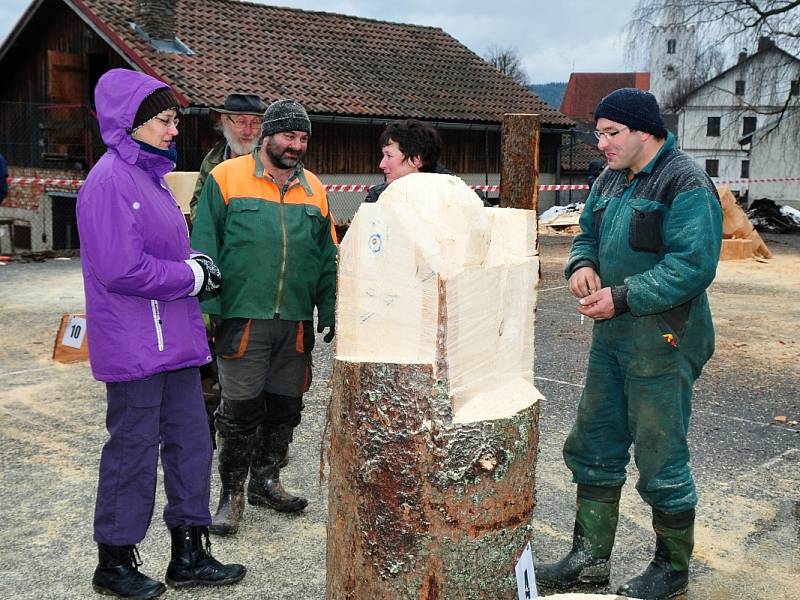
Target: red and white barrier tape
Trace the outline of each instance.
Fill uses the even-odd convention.
[[[8,185],[39,185],[49,187],[59,187],[78,188],[83,185],[84,180],[80,179],[54,178],[22,177],[8,177]],[[800,181],[800,177],[781,177],[777,178],[729,179],[716,179],[715,184],[722,184],[743,183],[747,184],[760,183],[774,183]],[[325,191],[333,193],[355,193],[366,192],[373,186],[369,184],[326,184]],[[539,184],[539,191],[589,190],[589,186],[585,184]],[[500,192],[500,185],[472,185],[472,189],[488,192]]]

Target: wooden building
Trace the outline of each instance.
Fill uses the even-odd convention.
[[[221,106],[226,95],[233,91],[259,93],[267,103],[287,96],[299,100],[310,114],[314,130],[305,165],[328,182],[379,183],[377,138],[387,122],[412,117],[435,123],[443,138],[445,165],[471,183],[499,183],[500,119],[505,112],[540,113],[543,119],[539,169],[544,183],[551,183],[556,171],[560,136],[573,122],[500,73],[442,29],[226,0],[34,0],[0,48],[0,152],[8,158],[11,174],[82,177],[104,150],[92,109],[92,90],[100,75],[112,67],[126,67],[152,74],[173,87],[183,107],[178,147],[178,170],[195,170],[217,137],[208,114],[209,107]],[[32,222],[34,250],[54,247],[53,210],[40,189],[15,189],[0,215]],[[75,192],[63,189],[62,197]]]

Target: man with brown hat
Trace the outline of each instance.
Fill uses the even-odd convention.
[[[258,95],[245,93],[231,93],[226,98],[222,108],[212,108],[211,111],[219,115],[219,119],[215,125],[215,129],[220,130],[224,138],[214,145],[205,157],[201,165],[193,196],[190,201],[190,217],[194,220],[201,191],[208,175],[215,166],[225,160],[250,153],[255,147],[260,129],[262,116],[267,107]]]
[[[308,501],[285,491],[278,477],[294,430],[301,418],[302,396],[311,383],[311,354],[314,344],[313,312],[318,312],[318,332],[329,329],[324,341],[331,342],[334,332],[337,240],[323,184],[302,165],[312,127],[305,109],[295,100],[280,100],[269,106],[263,117],[260,150],[222,163],[212,170],[203,188],[192,233],[192,247],[207,252],[225,274],[225,285],[218,295],[203,301],[203,311],[220,319],[216,332],[217,361],[223,398],[215,414],[219,448],[219,471],[222,485],[218,509],[212,520],[211,532],[220,535],[236,533],[244,508],[244,483],[250,473],[247,495],[250,504],[263,505],[285,513],[304,509]]]

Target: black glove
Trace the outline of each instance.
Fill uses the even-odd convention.
[[[328,333],[322,338],[326,343],[330,343],[333,339],[335,335],[335,325],[328,326]],[[318,324],[317,331],[318,333],[322,333],[326,328],[323,324]]]
[[[220,271],[211,258],[203,254],[193,254],[190,259],[198,265],[202,271],[203,277],[202,283],[197,294],[215,292],[220,286],[222,282],[222,277]]]

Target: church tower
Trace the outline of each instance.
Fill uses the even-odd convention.
[[[680,0],[667,0],[662,15],[661,23],[652,30],[652,45],[650,51],[650,90],[656,97],[663,110],[667,108],[680,82],[693,78],[697,56],[697,44],[695,26],[686,24],[685,14]]]

